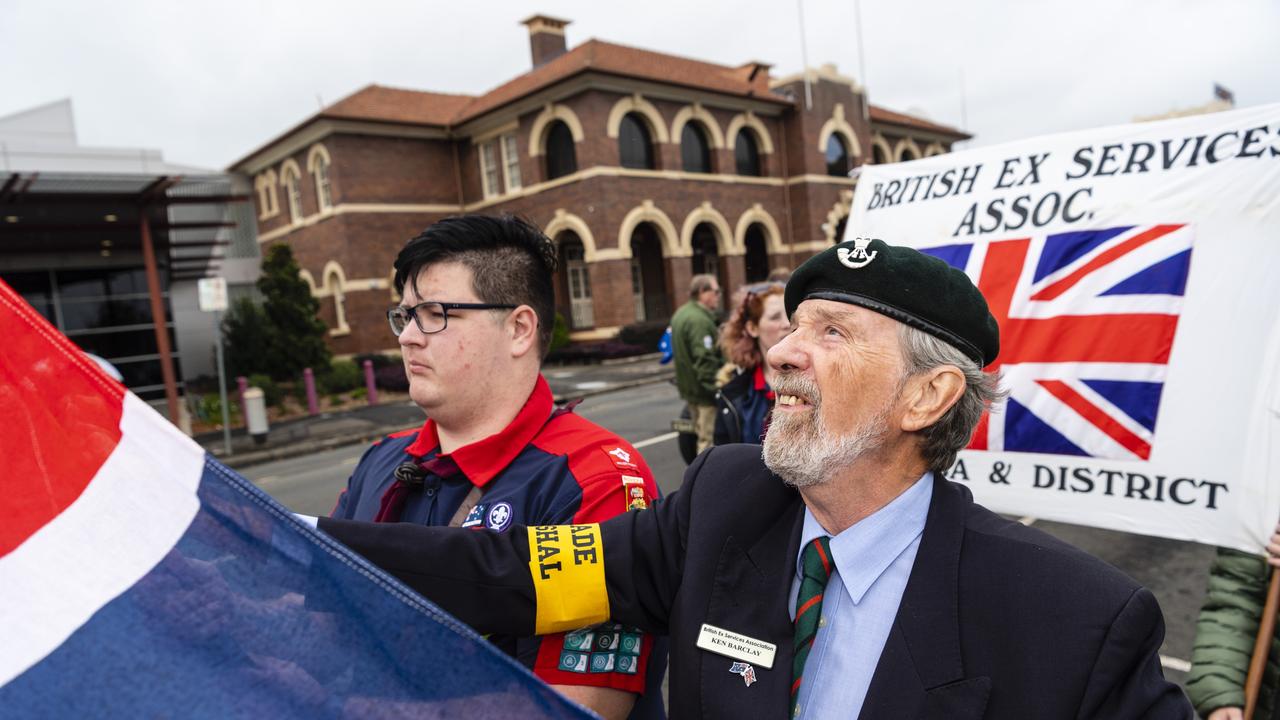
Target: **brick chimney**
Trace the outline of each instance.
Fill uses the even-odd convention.
[[[529,31],[532,62],[534,69],[565,53],[567,49],[564,29],[571,21],[556,18],[544,15],[534,15],[522,21]]]

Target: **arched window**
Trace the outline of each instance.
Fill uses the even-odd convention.
[[[546,149],[546,168],[548,180],[571,174],[577,170],[575,146],[571,130],[564,121],[554,121],[547,130]]]
[[[831,176],[846,177],[849,169],[849,157],[847,148],[838,134],[832,133],[828,140],[825,153],[825,158],[827,166],[827,174]]]
[[[568,296],[569,308],[569,323],[572,329],[577,330],[589,328],[594,325],[593,305],[588,267],[585,261],[583,244],[575,233],[567,231],[559,235],[560,266],[564,270],[563,278],[564,284],[562,292]]]
[[[744,238],[745,252],[744,262],[746,279],[748,283],[760,282],[766,279],[770,271],[767,243],[762,225],[756,222],[748,228]]]
[[[618,137],[621,166],[626,168],[641,169],[654,169],[653,149],[649,132],[643,119],[636,113],[629,113],[620,120]]]
[[[683,170],[687,172],[707,173],[711,172],[710,148],[705,133],[697,123],[689,122],[684,125],[681,135],[681,150]]]
[[[889,162],[884,150],[879,144],[873,144],[872,149],[873,164],[883,164]]]
[[[318,154],[314,156],[312,171],[316,187],[318,206],[322,211],[332,208],[332,200],[329,176],[329,162],[326,156]]]
[[[303,218],[302,200],[300,184],[300,176],[296,165],[286,164],[281,173],[281,181],[284,186],[290,214],[290,221],[295,224],[302,222]]]
[[[758,145],[754,137],[750,131],[743,129],[738,132],[735,142],[734,149],[736,169],[737,174],[747,176],[757,176],[761,175]]]
[[[694,230],[691,242],[693,254],[690,259],[691,274],[710,274],[716,276],[721,287],[726,287],[725,278],[721,272],[716,233],[713,227],[707,223],[701,223]],[[718,302],[723,303],[723,294]]]

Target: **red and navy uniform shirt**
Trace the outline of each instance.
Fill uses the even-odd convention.
[[[520,412],[502,432],[448,453],[462,473],[445,480],[428,474],[422,490],[408,497],[399,520],[433,526],[446,526],[474,484],[485,490],[481,498],[462,526],[504,533],[516,525],[597,523],[632,509],[642,509],[658,497],[657,485],[645,461],[631,445],[605,429],[570,412],[553,413],[552,393],[542,376]],[[605,687],[645,694],[646,672],[652,664],[656,678],[635,711],[656,697],[657,712],[632,712],[632,717],[662,717],[660,688],[666,657],[652,658],[654,638],[619,626],[607,624],[574,632],[524,638],[491,636],[489,640],[524,664],[547,683]],[[357,466],[330,516],[371,522],[378,512],[383,496],[395,481],[394,472],[398,465],[415,458],[427,460],[440,454],[435,422],[428,420],[422,428],[394,434],[369,447]]]

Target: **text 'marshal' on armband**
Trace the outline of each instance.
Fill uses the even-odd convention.
[[[609,611],[600,528],[598,524],[537,526],[528,527],[529,551],[529,568],[535,591],[536,603],[535,633],[539,635],[580,628],[601,622],[609,618]]]

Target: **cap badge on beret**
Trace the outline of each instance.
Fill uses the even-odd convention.
[[[873,239],[859,237],[854,239],[854,248],[840,247],[836,250],[839,262],[851,269],[858,269],[866,266],[876,258],[878,251],[867,252],[867,247]]]

